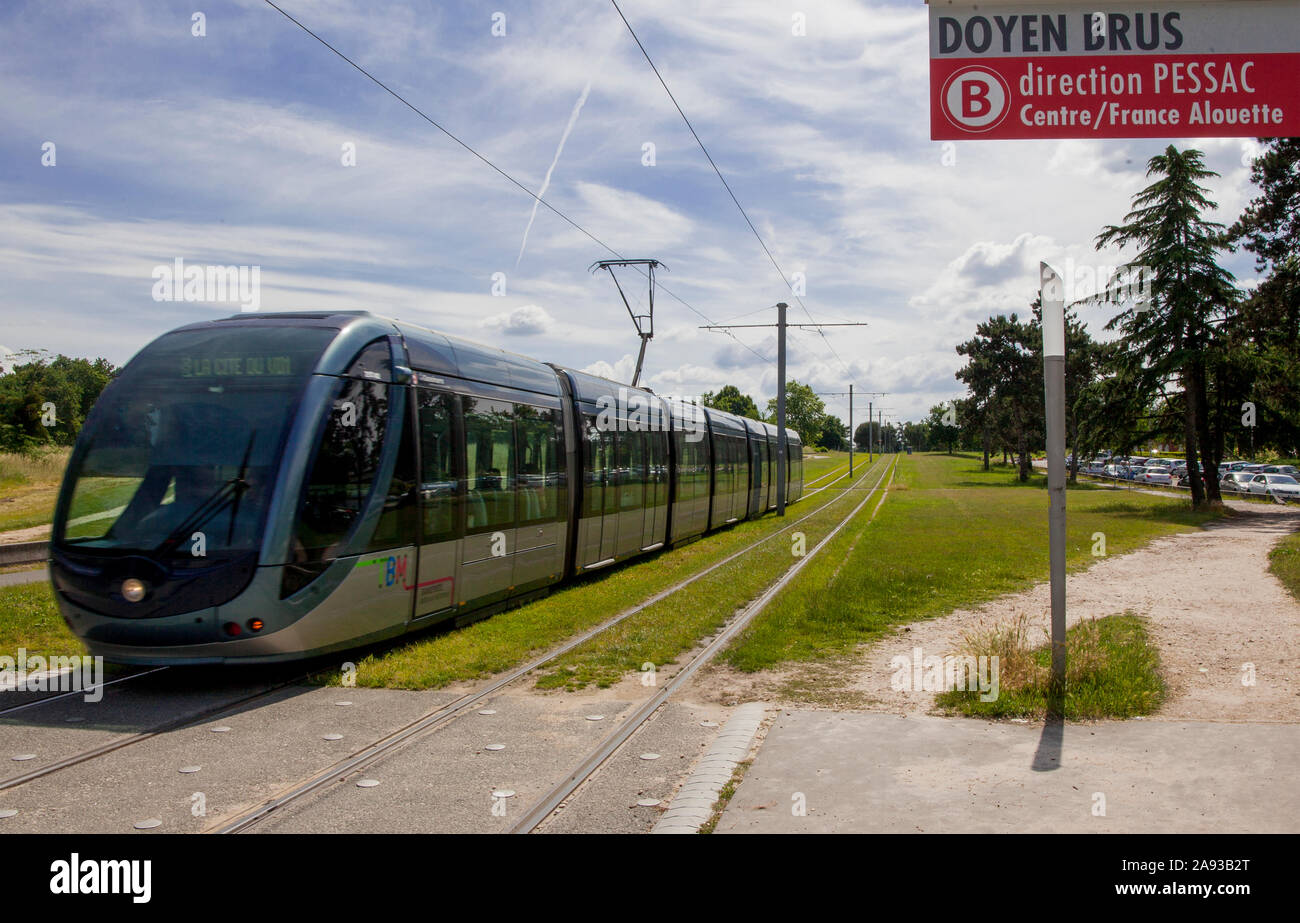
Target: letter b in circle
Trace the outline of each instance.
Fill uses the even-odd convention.
[[[957,71],[948,78],[941,91],[940,103],[945,116],[952,124],[966,132],[978,133],[990,130],[1002,121],[1009,109],[1010,91],[1004,79],[995,72],[979,66],[970,66]]]

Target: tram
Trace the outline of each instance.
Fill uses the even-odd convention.
[[[50,573],[62,616],[93,653],[123,664],[185,664],[288,661],[355,647],[451,620],[460,625],[543,594],[559,583],[765,513],[776,506],[777,428],[361,311],[240,315],[182,327],[149,343],[105,389],[78,437],[60,490],[50,544]],[[787,431],[787,501],[800,498],[803,450],[796,432]]]

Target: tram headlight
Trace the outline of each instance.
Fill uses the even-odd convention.
[[[121,595],[129,602],[135,603],[141,601],[146,594],[146,587],[143,581],[137,578],[132,577],[124,580],[121,586]]]

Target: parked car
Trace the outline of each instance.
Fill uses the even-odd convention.
[[[1253,494],[1270,495],[1285,501],[1300,500],[1300,481],[1290,475],[1271,473],[1255,473],[1248,484],[1248,491]]]
[[[1150,466],[1143,469],[1141,475],[1137,479],[1143,483],[1152,484],[1171,484],[1172,482],[1169,469],[1161,466]]]
[[[1220,486],[1221,490],[1236,492],[1248,492],[1248,485],[1253,475],[1240,472],[1226,472],[1220,481]]]
[[[1125,473],[1121,476],[1126,480],[1135,481],[1140,480],[1142,474],[1145,470],[1145,466],[1130,466],[1125,469]]]
[[[1300,477],[1300,471],[1295,466],[1287,465],[1268,465],[1261,468],[1261,473],[1274,473],[1285,474],[1294,477]]]

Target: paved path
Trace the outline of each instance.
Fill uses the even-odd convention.
[[[42,566],[35,569],[4,574],[0,574],[0,587],[4,587],[31,583],[49,581],[48,567]]]
[[[1143,720],[1049,727],[954,718],[783,710],[717,826],[718,833],[1049,832],[1300,832],[1300,726]]]

